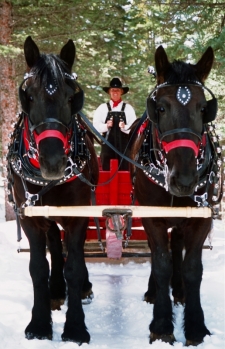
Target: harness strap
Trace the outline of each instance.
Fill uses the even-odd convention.
[[[202,139],[202,134],[196,132],[189,128],[182,128],[174,129],[167,131],[163,133],[162,134],[157,126],[157,128],[158,136],[161,142],[166,136],[175,134],[180,133],[185,133],[192,134],[197,137],[201,142]]]
[[[46,130],[39,134],[38,135],[35,131],[34,134],[35,140],[38,148],[40,141],[46,138],[51,137],[58,138],[63,142],[64,148],[65,149],[67,145],[67,140],[68,142],[67,136],[64,136],[60,131],[56,130]]]
[[[79,113],[80,115],[91,130],[91,131],[99,137],[103,143],[107,144],[108,146],[122,158],[142,170],[145,170],[145,167],[123,154],[119,151],[105,138],[100,134],[85,115],[80,111]],[[133,132],[134,135],[144,121],[147,116],[146,113],[144,113],[136,126]],[[130,141],[129,141],[125,150],[126,153],[126,151]]]
[[[186,147],[191,148],[194,152],[196,158],[198,155],[199,148],[194,142],[194,141],[186,139],[179,139],[181,140],[176,140],[168,143],[163,141],[162,140],[162,145],[166,153],[167,153],[171,150],[180,147]]]
[[[127,219],[126,237],[126,240],[123,247],[126,248],[128,247],[129,241],[132,235],[132,217],[130,214]],[[134,205],[135,201],[135,196],[132,190],[131,195],[131,205]]]
[[[44,125],[51,123],[55,123],[59,125],[64,127],[68,132],[69,130],[69,129],[68,125],[66,125],[62,122],[57,119],[53,118],[46,118],[45,120],[41,122],[37,125],[29,125],[29,128],[32,133],[36,128],[37,128]],[[28,122],[31,124],[31,121]]]
[[[126,105],[126,103],[124,101],[121,109],[122,112],[124,112]]]
[[[30,194],[27,189],[26,183],[23,179],[21,176],[21,179],[24,187],[25,195],[25,196],[27,200],[25,203],[25,205],[28,204],[33,204],[37,201],[46,193],[56,185],[60,180],[61,179],[51,181],[36,194]],[[19,211],[20,214],[20,209],[16,211]]]
[[[16,215],[16,219],[17,231],[17,242],[20,242],[22,240],[21,227],[18,213],[16,203],[14,206],[14,210]]]
[[[127,103],[123,102],[121,110],[122,111],[124,112],[126,105],[126,104]],[[106,103],[109,111],[112,111],[111,106],[109,102]]]
[[[97,234],[99,245],[102,251],[105,252],[105,249],[102,242],[101,235],[100,226],[98,217],[94,217],[95,224],[96,226]],[[96,196],[95,189],[94,186],[91,190],[91,197],[92,205],[96,206]]]

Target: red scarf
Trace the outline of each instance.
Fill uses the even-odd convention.
[[[116,101],[113,101],[112,99],[113,104],[113,108],[118,106],[120,102],[122,102],[121,98],[120,100]]]

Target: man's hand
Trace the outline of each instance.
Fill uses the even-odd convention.
[[[107,128],[109,128],[113,127],[113,120],[109,119],[111,120],[108,120],[106,124],[107,124]]]
[[[124,129],[125,125],[124,121],[120,121],[119,123],[119,127],[120,129]]]

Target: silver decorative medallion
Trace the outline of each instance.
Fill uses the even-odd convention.
[[[189,88],[185,86],[179,86],[177,92],[176,96],[178,101],[182,104],[185,105],[190,101],[191,97],[191,92]]]
[[[57,84],[54,85],[53,82],[51,85],[51,83],[47,86],[45,86],[45,89],[48,94],[51,95],[55,93],[57,89]]]

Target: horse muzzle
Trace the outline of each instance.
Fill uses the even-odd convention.
[[[167,178],[168,190],[170,194],[178,197],[189,196],[193,194],[197,185],[199,178],[197,171],[193,170],[189,170],[187,169],[186,171],[182,173],[177,170],[168,171]]]
[[[39,146],[39,157],[38,157],[40,168],[41,173],[44,179],[49,180],[55,180],[59,179],[63,177],[65,172],[68,157],[65,153],[65,149],[63,146],[62,141],[58,138],[47,138],[40,141]]]

